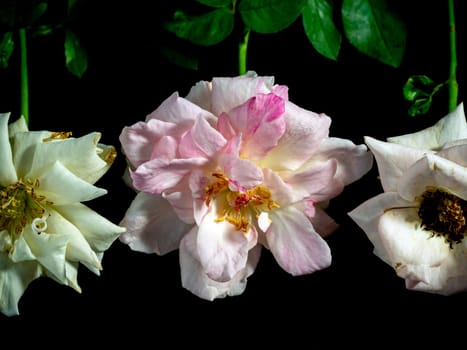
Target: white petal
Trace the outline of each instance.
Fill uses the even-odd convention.
[[[40,175],[40,184],[38,193],[45,196],[47,200],[52,201],[56,205],[60,205],[86,201],[105,195],[108,192],[104,189],[96,187],[76,176],[64,166],[60,162],[56,162],[46,169],[44,173]]]
[[[404,171],[408,169],[412,165],[419,159],[423,157],[428,151],[412,148],[392,143],[380,141],[368,136],[365,136],[365,141],[375,157],[383,189],[387,192],[396,192],[398,182]]]
[[[464,167],[434,154],[429,154],[417,162],[404,173],[399,183],[398,190],[401,196],[408,200],[413,200],[418,196],[425,192],[426,188],[430,186],[447,190],[467,201],[467,168]]]
[[[74,203],[68,205],[58,206],[54,206],[55,210],[61,214],[67,221],[72,222],[81,233],[94,251],[98,251],[102,252],[108,249],[118,236],[124,232],[125,232],[125,228],[114,224],[88,207],[80,203]]]
[[[5,186],[17,182],[17,175],[15,167],[13,161],[12,151],[8,131],[8,127],[9,113],[4,114],[0,114],[0,174],[0,185]]]
[[[0,252],[0,311],[7,316],[10,316],[19,314],[18,305],[19,300],[30,283],[41,275],[41,270],[39,264],[35,261],[30,261],[19,263],[13,263],[6,254]]]
[[[455,109],[432,126],[414,133],[387,138],[387,141],[421,149],[437,150],[438,149],[448,142],[454,141],[460,139],[467,138],[467,125],[464,112],[463,104],[461,103]]]

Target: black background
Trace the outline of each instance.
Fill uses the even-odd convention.
[[[371,243],[346,213],[381,191],[375,168],[360,180],[348,186],[340,196],[332,200],[328,212],[342,226],[327,240],[332,250],[333,262],[329,268],[307,276],[292,277],[281,269],[268,251],[264,250],[258,266],[242,295],[208,302],[197,298],[181,286],[177,251],[161,256],[134,252],[117,240],[104,255],[102,274],[97,276],[81,266],[78,277],[82,295],[47,278],[40,278],[29,285],[19,304],[20,316],[8,318],[0,315],[4,337],[11,330],[36,330],[42,335],[34,338],[38,345],[46,344],[56,333],[67,338],[72,343],[81,339],[107,344],[111,340],[131,340],[133,345],[146,342],[155,346],[168,340],[177,344],[185,339],[200,344],[224,346],[236,343],[248,345],[247,336],[268,344],[268,340],[286,340],[288,345],[298,341],[310,347],[322,341],[333,343],[360,344],[376,336],[379,343],[407,335],[414,341],[430,336],[448,341],[465,322],[456,319],[467,312],[467,296],[463,294],[446,297],[407,290],[391,268],[373,255]],[[64,69],[63,36],[57,35],[29,39],[30,130],[72,131],[76,137],[94,131],[102,132],[101,142],[119,147],[118,137],[122,128],[143,119],[175,90],[184,96],[197,81],[219,76],[237,76],[237,43],[235,35],[214,47],[200,47],[179,41],[162,29],[162,21],[169,19],[175,8],[184,7],[188,1],[86,1],[75,26],[89,54],[89,69],[80,80]],[[400,92],[409,75],[424,74],[439,82],[447,79],[449,66],[449,34],[447,1],[392,1],[408,27],[407,49],[401,67],[394,68],[362,55],[344,39],[338,62],[328,60],[314,50],[304,34],[300,19],[288,28],[276,34],[251,34],[248,55],[248,68],[262,75],[274,75],[276,83],[289,86],[289,99],[303,108],[329,115],[332,119],[331,136],[346,138],[360,144],[366,134],[380,139],[415,131],[431,125],[447,113],[447,94],[445,88],[435,97],[433,107],[427,116],[407,117],[408,104]],[[87,204],[102,215],[118,224],[135,195],[121,180],[126,162],[120,152],[112,168],[96,185],[108,189],[108,194]],[[12,112],[12,121],[19,116],[19,78],[16,49],[10,67],[0,72],[0,112]],[[466,4],[456,0],[458,59],[459,103],[465,98],[467,64]],[[199,68],[196,72],[173,65],[162,57],[160,47],[170,45],[199,56]]]

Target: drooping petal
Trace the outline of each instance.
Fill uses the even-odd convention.
[[[407,146],[422,149],[437,150],[445,144],[452,141],[467,138],[467,124],[464,112],[463,103],[460,103],[455,109],[432,126],[414,133],[386,138],[388,142],[396,143]]]
[[[217,117],[223,112],[227,112],[236,107],[246,102],[250,98],[260,93],[269,93],[273,85],[274,81],[274,77],[259,77],[253,72],[248,72],[245,75],[237,77],[216,77],[212,79],[212,111]]]
[[[308,213],[305,211],[317,233],[324,238],[328,236],[335,231],[336,231],[339,226],[325,211],[320,208],[313,207],[315,208],[312,216],[308,216]]]
[[[405,199],[410,201],[424,193],[427,187],[433,187],[446,189],[462,199],[467,200],[467,169],[451,161],[433,154],[428,154],[418,161],[403,174],[398,185],[398,192]]]
[[[254,271],[259,260],[262,247],[258,245],[249,251],[246,267],[240,270],[232,279],[225,282],[219,282],[209,278],[205,272],[199,258],[197,250],[197,233],[195,228],[182,239],[179,252],[182,286],[200,298],[212,301],[217,298],[223,298],[227,296],[233,296],[242,294],[246,287],[247,279]]]
[[[288,206],[271,212],[270,215],[272,223],[266,235],[268,245],[278,264],[286,271],[295,276],[298,275],[308,274],[328,267],[331,263],[331,254],[329,246],[326,242],[315,230],[305,214],[292,206]]]
[[[232,131],[236,134],[241,133],[243,138],[241,150],[241,156],[248,159],[257,160],[262,158],[273,148],[277,145],[278,141],[283,134],[285,130],[286,125],[284,117],[285,107],[285,102],[281,97],[271,94],[259,94],[251,98],[245,103],[236,107],[228,112],[227,114],[223,113],[219,119],[218,126],[221,132],[225,132],[224,136],[228,138],[232,136]]]
[[[152,195],[141,192],[136,195],[120,224],[128,230],[120,236],[120,240],[124,243],[129,245],[133,250],[148,253],[155,253],[159,255],[163,255],[178,248],[182,237],[186,234],[193,225],[189,225],[184,223],[179,219],[167,200],[159,196]]]
[[[219,282],[225,282],[231,280],[241,269],[245,268],[250,247],[252,241],[256,241],[256,234],[252,228],[247,232],[243,232],[239,230],[232,224],[226,221],[218,221],[216,203],[212,203],[212,208],[204,217],[199,226],[197,236],[197,248],[200,262],[205,272],[209,278]]]
[[[174,187],[194,168],[200,167],[208,161],[204,158],[191,158],[189,159],[175,159],[170,161],[163,159],[154,159],[141,165],[135,171],[130,172],[134,186],[137,190],[155,194],[159,194]]]
[[[380,178],[383,189],[387,192],[393,192],[397,191],[398,182],[403,173],[419,159],[423,157],[428,151],[404,146],[397,144],[380,141],[368,136],[365,136],[365,142],[373,153],[376,160]]]
[[[355,145],[352,141],[340,138],[330,137],[324,140],[320,145],[319,149],[313,158],[313,162],[318,159],[324,160],[331,159],[335,159],[337,162],[336,178],[340,180],[345,186],[358,180],[372,168],[373,164],[373,157],[372,153],[368,151],[367,147],[363,144],[359,145]]]
[[[119,235],[125,232],[125,228],[114,224],[88,207],[80,203],[73,203],[68,205],[56,206],[53,208],[69,222],[72,222],[81,233],[94,251],[101,252],[107,250]]]
[[[4,186],[8,186],[9,184],[17,182],[17,175],[14,163],[13,162],[13,158],[8,131],[8,127],[9,113],[0,114],[0,174],[0,185]]]
[[[409,202],[400,197],[397,192],[385,192],[369,199],[352,210],[348,214],[352,219],[365,233],[374,247],[374,254],[390,265],[390,259],[381,239],[379,231],[379,221],[382,215],[388,210],[394,210],[396,213],[401,208],[414,207],[418,207],[418,203],[413,202]]]
[[[226,142],[225,138],[204,119],[200,117],[201,118],[197,118],[193,126],[184,136],[181,140],[179,146],[180,157],[185,158],[195,157],[202,158],[211,158],[225,146]]]
[[[30,283],[41,275],[41,269],[39,265],[36,261],[26,261],[20,264],[17,264],[11,261],[7,254],[0,253],[0,311],[7,316],[19,315],[18,302],[21,297]]]
[[[286,129],[277,146],[270,151],[267,155],[260,163],[263,168],[270,168],[276,171],[283,170],[296,170],[315,154],[321,143],[328,136],[331,119],[327,116],[323,114],[318,114],[304,109],[290,102],[286,102],[286,111],[284,116],[286,123]]]
[[[92,185],[71,173],[61,162],[56,162],[49,167],[43,174],[40,174],[40,184],[39,186],[40,194],[44,195],[48,201],[52,201],[54,205],[60,205],[86,201],[105,195],[107,192],[106,190]]]

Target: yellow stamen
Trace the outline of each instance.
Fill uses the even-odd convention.
[[[44,139],[41,141],[46,142],[55,140],[66,139],[72,136],[72,132],[70,131],[66,132],[53,132],[50,134],[52,135]]]

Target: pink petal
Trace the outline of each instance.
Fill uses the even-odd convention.
[[[285,113],[286,129],[277,146],[271,150],[261,162],[261,166],[270,168],[277,171],[282,170],[294,170],[298,168],[302,165],[315,154],[321,143],[328,135],[331,119],[327,116],[323,114],[318,114],[301,108],[290,102],[285,102],[286,109]]]
[[[179,219],[188,224],[191,224],[195,223],[194,217],[193,200],[192,196],[190,192],[173,192],[169,194],[163,192],[162,197],[168,201],[177,215]]]
[[[272,223],[266,235],[267,243],[278,264],[286,271],[293,275],[299,275],[308,274],[328,267],[331,263],[331,254],[329,246],[326,242],[315,230],[305,214],[292,206],[271,211],[270,216]]]
[[[313,161],[317,159],[326,160],[331,158],[337,160],[337,165],[336,176],[345,186],[359,179],[371,169],[373,165],[373,156],[371,152],[370,153],[365,145],[356,145],[349,140],[331,137],[326,139],[321,143],[316,155],[313,156]]]
[[[180,157],[183,158],[197,157],[212,158],[221,148],[225,146],[226,141],[222,135],[216,130],[203,118],[198,118],[192,128],[182,138],[179,147]]]
[[[177,159],[169,161],[162,159],[154,159],[143,164],[134,171],[131,174],[134,186],[137,190],[155,194],[161,193],[174,187],[194,168],[200,167],[206,163],[206,159],[198,158],[193,158],[189,159]]]
[[[179,219],[169,203],[162,196],[152,195],[141,192],[136,195],[120,224],[128,230],[119,237],[122,242],[129,245],[133,250],[148,253],[155,253],[162,255],[174,250],[178,249],[181,239],[190,229],[193,225],[186,224]]]
[[[321,237],[325,238],[338,229],[339,225],[323,210],[319,208],[314,207],[313,214],[312,216],[308,216],[308,212],[305,212],[309,218],[312,224],[316,231]]]
[[[212,301],[217,298],[223,298],[227,296],[233,296],[242,294],[246,288],[247,278],[254,272],[260,257],[262,247],[258,245],[249,251],[248,258],[246,266],[237,273],[231,280],[224,282],[219,282],[209,278],[202,267],[197,250],[197,233],[195,228],[189,234],[185,235],[180,245],[180,263],[182,286],[200,298]]]
[[[224,172],[224,174],[228,177],[230,181],[236,184],[241,188],[249,189],[261,184],[263,180],[263,174],[260,168],[255,164],[245,159],[241,159],[236,156],[232,154],[223,154],[219,159],[219,163]]]
[[[119,137],[119,140],[122,146],[124,154],[128,158],[132,165],[136,167],[151,159],[151,155],[160,138],[165,135],[171,134],[173,129],[175,129],[175,125],[173,123],[169,123],[156,120],[152,120],[147,123],[143,122],[139,122],[129,127],[124,127]]]
[[[231,109],[244,103],[250,98],[260,93],[270,93],[273,85],[274,77],[259,77],[254,73],[250,72],[245,75],[231,78],[229,77],[217,77],[212,79],[212,111],[217,117],[223,112],[229,112]]]
[[[259,94],[253,97],[243,104],[236,107],[228,112],[229,124],[222,120],[220,122],[221,131],[224,128],[227,134],[223,136],[229,137],[232,127],[236,133],[242,133],[243,141],[241,152],[242,157],[255,160],[263,158],[267,152],[276,146],[285,129],[284,110],[285,112],[284,100],[271,93],[269,94]],[[225,113],[221,117],[225,119]]]
[[[216,122],[216,118],[208,111],[201,108],[195,104],[184,98],[179,97],[178,93],[175,92],[160,104],[158,108],[146,117],[146,122],[152,119],[155,119],[167,122],[173,123],[179,126],[192,125],[199,116],[214,124]]]
[[[197,247],[201,264],[208,277],[219,282],[225,282],[231,280],[241,269],[245,268],[247,262],[248,252],[251,246],[256,240],[256,233],[251,230],[245,233],[236,229],[234,225],[226,221],[216,222],[218,216],[216,208],[216,203],[214,202],[210,211],[204,217],[198,228]]]
[[[325,161],[314,163],[306,169],[302,170],[299,172],[290,174],[289,176],[284,176],[284,180],[292,187],[294,197],[294,201],[299,201],[305,198],[311,199],[315,202],[325,201],[335,197],[343,191],[344,185],[340,180],[336,178],[337,162],[335,159],[329,159]]]

